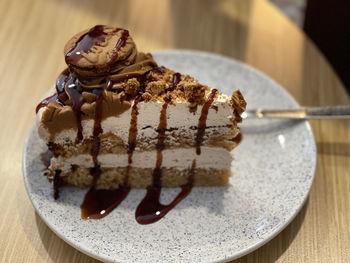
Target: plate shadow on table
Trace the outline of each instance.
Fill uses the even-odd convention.
[[[262,262],[265,263],[276,262],[290,246],[297,235],[304,221],[309,201],[309,197],[305,203],[301,210],[291,223],[279,234],[274,238],[266,244],[258,249],[249,254],[231,262],[232,263]]]

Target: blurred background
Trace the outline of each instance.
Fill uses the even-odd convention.
[[[350,92],[350,76],[349,72],[350,60],[350,0],[269,0],[273,3],[305,32],[318,47],[326,57],[340,77],[348,92]]]

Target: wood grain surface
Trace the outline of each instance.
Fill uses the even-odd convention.
[[[121,1],[109,0],[38,0],[34,1],[0,0],[0,7],[0,95],[1,132],[0,141],[0,262],[95,262],[97,261],[79,252],[56,236],[37,215],[26,193],[22,177],[21,158],[25,137],[35,116],[34,110],[42,95],[48,90],[64,67],[63,45],[75,33],[96,24],[108,24],[128,28],[140,50],[147,51],[176,48],[204,50],[221,54],[241,60],[264,72],[281,84],[303,105],[329,105],[350,103],[349,98],[335,73],[321,54],[302,32],[268,2],[260,0],[199,0],[146,0]],[[318,148],[318,160],[316,176],[308,201],[294,221],[279,235],[261,248],[234,262],[350,262],[350,120],[327,121],[311,121]]]

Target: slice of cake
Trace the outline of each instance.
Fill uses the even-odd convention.
[[[184,186],[219,186],[226,185],[231,174],[230,170],[232,157],[230,152],[236,144],[239,133],[237,123],[241,121],[240,115],[245,109],[246,103],[241,93],[237,89],[230,98],[217,90],[198,83],[193,77],[178,73],[164,67],[159,67],[150,54],[138,52],[134,43],[127,30],[98,25],[74,36],[65,46],[65,60],[68,66],[57,79],[55,93],[41,102],[36,109],[39,136],[47,143],[49,149],[53,154],[49,168],[52,172],[56,189],[62,185],[91,186],[95,189],[118,189],[124,187],[152,188]]]

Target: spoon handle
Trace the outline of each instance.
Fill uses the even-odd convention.
[[[243,114],[243,117],[249,118],[253,117],[258,118],[281,118],[304,119],[343,119],[350,118],[350,104],[348,105],[325,106],[321,107],[305,107],[294,109],[263,109],[259,108],[254,110],[250,110],[246,111],[246,115]]]

